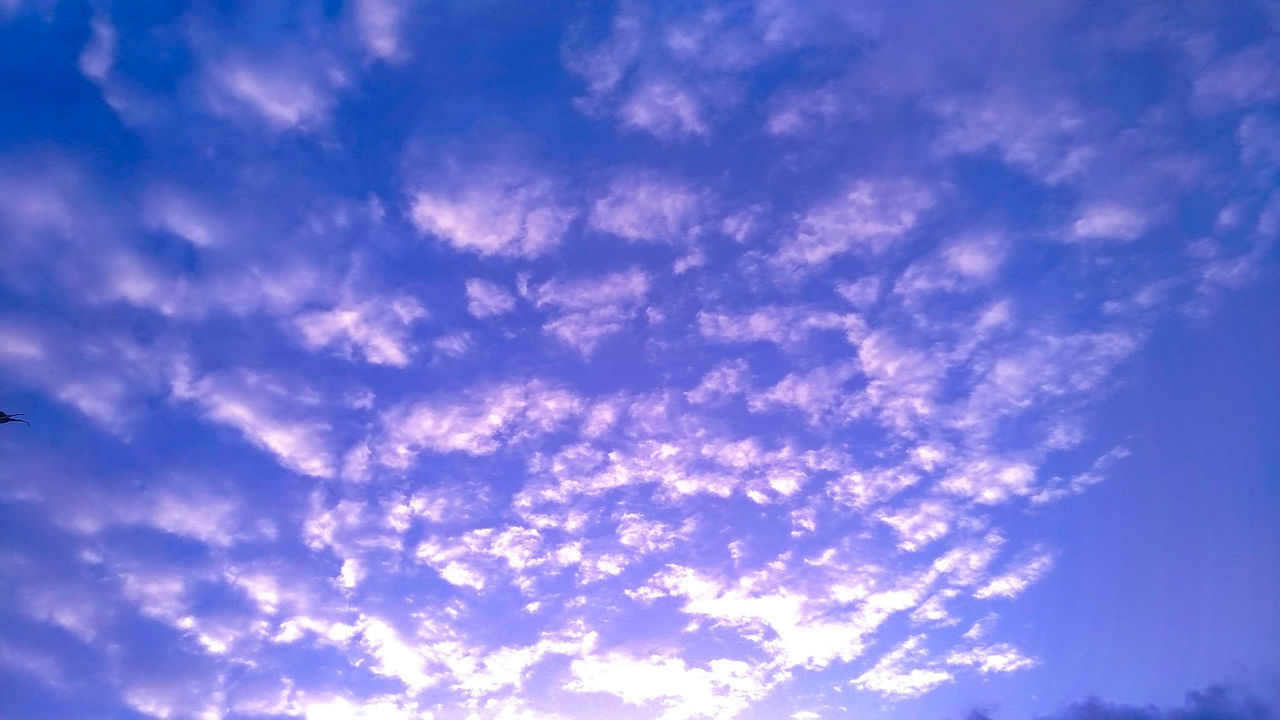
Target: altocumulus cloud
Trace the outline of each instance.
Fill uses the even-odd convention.
[[[0,717],[348,720],[721,720],[934,717],[994,687],[1051,687],[1079,638],[1058,623],[1070,606],[1115,609],[1078,581],[1079,599],[1053,583],[1106,571],[1078,547],[1108,517],[1159,518],[1145,503],[1187,501],[1181,472],[1157,472],[1127,408],[1135,384],[1201,348],[1168,346],[1167,333],[1237,328],[1240,301],[1272,305],[1280,226],[1277,17],[1265,2],[1190,5],[1072,0],[1030,3],[724,0],[671,3],[449,3],[391,0],[309,3],[183,4],[145,11],[133,4],[0,1],[0,409],[32,420],[0,428]],[[1082,703],[1062,720],[1236,720],[1272,711],[1230,692],[1211,689],[1168,711]],[[1250,497],[1248,472],[1220,471],[1214,498]],[[1184,561],[1145,547],[1122,556],[1126,567],[1177,567]],[[1132,667],[1134,682],[1166,688],[1178,667]],[[1230,377],[1194,377],[1185,396],[1214,399]],[[1263,388],[1272,369],[1238,362],[1231,376]],[[1247,407],[1229,425],[1233,441],[1261,435]],[[1136,474],[1157,500],[1121,501]],[[1197,425],[1191,447],[1222,439]],[[1190,422],[1141,408],[1142,421]]]

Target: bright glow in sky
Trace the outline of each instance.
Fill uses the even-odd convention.
[[[713,0],[659,4],[386,0],[184,3],[0,0],[0,409],[31,421],[0,426],[0,718],[407,720],[817,720],[923,718],[1263,718],[1280,673],[1280,242],[1280,6],[1270,2]]]

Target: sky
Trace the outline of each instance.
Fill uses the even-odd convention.
[[[1280,664],[1280,7],[1270,2],[719,0],[663,3],[328,0],[319,3],[0,0],[0,408],[31,423],[0,423],[0,718],[316,720],[1259,720],[1276,716]]]

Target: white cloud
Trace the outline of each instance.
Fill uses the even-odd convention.
[[[334,348],[348,357],[358,351],[370,364],[403,367],[409,364],[413,350],[410,337],[410,328],[418,320],[427,316],[426,309],[411,295],[344,302],[330,310],[306,312],[295,317],[293,321],[308,349]]]
[[[1141,338],[1128,332],[1113,331],[1109,332],[1084,332],[1066,336],[1048,335],[1032,335],[1020,343],[1007,347],[992,360],[973,368],[978,379],[963,402],[956,405],[953,425],[966,430],[975,441],[993,432],[1001,419],[1017,415],[1032,407],[1042,405],[1050,399],[1067,396],[1083,396],[1101,386],[1115,367],[1138,349]]]
[[[158,718],[171,718],[181,714],[201,720],[213,720],[220,716],[221,694],[212,681],[193,677],[181,678],[186,682],[173,682],[172,677],[161,677],[159,673],[132,678],[120,689],[120,696],[124,703],[146,715]]]
[[[170,188],[157,188],[148,194],[145,202],[144,215],[149,224],[177,235],[196,247],[205,248],[215,246],[226,239],[227,231],[222,220],[202,203],[186,193]]]
[[[963,587],[974,585],[985,577],[986,570],[994,559],[1005,540],[1000,534],[992,532],[980,539],[968,541],[958,545],[938,556],[932,563],[932,569],[944,575],[951,585]]]
[[[914,434],[921,423],[934,417],[938,411],[936,399],[937,385],[946,369],[944,361],[933,354],[907,346],[898,338],[882,329],[869,334],[858,346],[858,357],[863,371],[870,380],[865,392],[866,399],[875,408],[884,424],[904,435]]]
[[[173,397],[192,402],[201,408],[208,419],[236,428],[250,442],[274,454],[282,465],[298,473],[319,477],[331,477],[335,474],[336,459],[331,448],[330,428],[325,422],[298,416],[297,411],[284,408],[296,408],[305,394],[268,374],[246,370],[210,374],[196,379],[185,376],[178,377],[173,384]]]
[[[840,92],[832,87],[822,87],[804,91],[783,93],[772,100],[770,111],[765,123],[765,130],[774,136],[808,136],[825,128],[825,126],[845,114],[852,114]]]
[[[606,191],[592,203],[590,223],[594,229],[634,242],[659,242],[679,244],[688,244],[700,235],[708,201],[706,193],[698,191],[682,180],[647,171],[639,171],[619,175],[609,185]]]
[[[765,572],[740,578],[737,582],[721,582],[690,568],[671,565],[653,581],[666,593],[686,599],[682,612],[711,619],[718,624],[736,629],[743,638],[758,643],[767,650],[782,667],[824,667],[836,661],[848,662],[863,654],[868,636],[888,618],[917,604],[923,591],[916,578],[908,578],[903,586],[876,591],[876,579],[843,571],[832,586],[816,588],[815,596],[807,595],[801,586],[780,584]],[[850,601],[859,601],[853,610],[848,608]]]
[[[456,331],[435,338],[432,342],[433,347],[440,356],[452,358],[460,358],[468,354],[474,347],[473,335],[468,331]]]
[[[647,274],[635,268],[612,273],[595,277],[569,281],[552,280],[539,286],[531,291],[531,297],[537,307],[551,307],[567,311],[586,311],[603,306],[633,307],[643,302],[649,290],[650,280]]]
[[[567,68],[584,79],[588,93],[575,104],[592,117],[616,113],[621,125],[644,130],[660,138],[703,136],[710,134],[709,107],[720,109],[742,103],[745,74],[769,59],[814,45],[829,45],[832,27],[853,37],[864,37],[872,25],[861,10],[799,11],[774,1],[749,5],[732,12],[716,6],[643,10],[623,5],[614,16],[610,36],[588,49],[571,42],[565,58]]]
[[[590,93],[585,104],[589,109],[598,105],[601,97],[615,90],[634,63],[640,51],[644,28],[641,20],[634,8],[624,7],[613,17],[610,37],[593,49],[569,47],[565,54],[566,68],[585,79]]]
[[[622,332],[634,321],[649,292],[651,281],[647,274],[634,268],[597,277],[564,282],[550,281],[532,290],[531,297],[538,308],[554,308],[556,315],[543,326],[544,330],[587,357],[591,356],[605,338]]]
[[[770,342],[791,349],[798,349],[814,332],[831,331],[843,332],[851,342],[861,338],[865,331],[865,325],[858,315],[850,313],[839,313],[806,306],[764,306],[742,314],[704,311],[698,313],[698,327],[703,337],[713,341],[728,343]]]
[[[878,254],[903,241],[904,237],[916,227],[922,215],[935,204],[934,193],[914,182],[906,180],[863,180],[851,182],[829,199],[812,207],[800,218],[795,235],[783,241],[772,261],[775,266],[787,271],[794,272],[821,265],[842,254],[849,252]]]
[[[836,283],[836,292],[857,310],[865,310],[874,305],[880,296],[881,287],[883,283],[880,277],[872,275],[850,281]]]
[[[959,591],[952,588],[947,588],[930,596],[913,610],[910,617],[914,624],[932,624],[940,626],[948,626],[956,624],[960,621],[948,611],[946,606],[947,602],[958,595]]]
[[[979,681],[1035,663],[978,617],[998,598],[1030,599],[1027,587],[1051,569],[1053,553],[1015,540],[1035,535],[1035,507],[1098,483],[1121,448],[1088,465],[1089,408],[1162,313],[1238,287],[1267,271],[1280,218],[1280,193],[1268,206],[1273,58],[1221,49],[1206,36],[1173,38],[1186,51],[1166,103],[1101,112],[1055,92],[1064,82],[957,95],[931,81],[946,56],[898,55],[893,83],[827,61],[863,55],[878,74],[902,24],[897,16],[876,36],[836,22],[851,11],[769,0],[717,6],[619,4],[618,9],[525,40],[567,37],[562,59],[584,82],[577,109],[604,123],[579,138],[600,150],[536,166],[453,158],[412,167],[413,157],[467,144],[501,159],[509,111],[446,138],[433,123],[409,125],[409,163],[372,154],[352,162],[347,134],[413,57],[435,63],[409,33],[440,25],[413,17],[414,0],[348,0],[335,19],[312,9],[254,16],[288,35],[263,54],[201,56],[201,43],[226,42],[223,15],[185,14],[176,41],[195,44],[195,77],[179,85],[176,110],[130,126],[140,150],[200,102],[245,127],[217,130],[186,168],[156,157],[116,184],[33,154],[33,171],[0,173],[0,268],[8,302],[0,319],[0,366],[34,424],[0,436],[21,446],[2,496],[51,541],[0,557],[0,574],[17,576],[16,611],[117,661],[122,701],[153,715],[238,713],[343,720],[550,720],[586,713],[702,720],[758,714],[812,720],[867,692],[910,698],[959,677]],[[227,467],[279,465],[306,476],[271,482],[227,472],[217,484],[154,467],[145,477],[94,476],[95,457],[112,453],[113,431],[148,464],[199,459],[191,443],[263,458],[225,457]],[[80,71],[110,98],[152,49],[139,28],[81,15]],[[129,662],[139,647],[128,631],[139,615],[172,631],[172,673],[152,688]],[[350,197],[358,181],[307,171],[341,166],[405,172],[398,214]],[[849,155],[861,130],[884,127],[902,107],[926,111],[869,154]],[[966,182],[973,169],[1003,162],[1027,191],[1010,195]],[[74,463],[48,463],[40,443],[63,425],[86,441]],[[477,109],[451,82],[433,83],[430,101],[449,114]],[[1211,118],[1224,142],[1189,144],[1174,131]],[[776,70],[803,66],[819,73],[778,91]],[[179,551],[181,566],[134,553],[156,543]],[[26,671],[71,682],[71,672],[32,660]],[[548,158],[565,138],[530,138]],[[1027,220],[1057,239],[1082,244],[1044,246]],[[608,39],[583,52],[577,40],[601,29]],[[319,656],[306,678],[281,671]],[[277,168],[271,153],[304,159]],[[1211,234],[1188,245],[1187,227]],[[147,437],[170,445],[148,454]]]
[[[326,122],[335,100],[332,90],[312,76],[312,72],[300,63],[284,57],[266,59],[232,58],[209,66],[210,88],[209,100],[215,110],[228,115],[237,115],[240,108],[248,108],[275,130],[295,129],[306,131],[313,130]]]
[[[391,409],[383,417],[383,428],[376,450],[379,462],[390,467],[405,469],[411,466],[419,452],[425,450],[438,453],[461,452],[473,455],[487,455],[505,445],[550,432],[582,412],[582,400],[575,394],[537,380],[523,383],[511,382],[470,391],[459,396],[407,403]]]
[[[967,666],[974,667],[984,674],[1013,672],[1031,667],[1036,664],[1034,660],[1025,656],[1016,648],[1006,642],[988,646],[978,646],[965,650],[957,650],[947,654],[946,663],[955,666]]]
[[[657,703],[663,708],[658,720],[692,720],[696,718],[707,718],[711,720],[730,720],[767,692],[769,685],[763,669],[739,660],[723,659],[712,660],[703,667],[688,665],[682,658],[654,655],[643,659],[617,653],[591,655],[573,660],[570,669],[575,679],[567,687],[575,692],[600,692],[612,694],[629,704],[641,706]]]
[[[762,412],[780,408],[796,410],[806,415],[811,424],[817,424],[833,416],[840,416],[849,414],[845,404],[849,395],[847,385],[857,374],[857,366],[853,363],[840,363],[830,366],[820,367],[805,373],[790,373],[770,388],[747,394],[748,408],[754,412]]]
[[[996,505],[1006,502],[1013,497],[1028,496],[1035,488],[1036,468],[1025,462],[1008,461],[996,458],[982,458],[968,463],[950,472],[939,484],[939,488],[945,492],[967,498],[984,505]]]
[[[876,513],[876,517],[896,531],[900,538],[899,547],[910,552],[918,550],[947,535],[951,530],[957,516],[956,510],[944,502],[933,500],[926,500],[892,512],[880,511]]]
[[[1242,119],[1236,130],[1235,139],[1240,149],[1240,158],[1244,163],[1265,168],[1274,168],[1280,165],[1280,122],[1262,115],[1249,115]]]
[[[750,387],[750,370],[745,361],[736,360],[724,363],[707,372],[696,387],[685,393],[686,399],[692,404],[702,404],[720,399],[731,398],[742,394]]]
[[[393,62],[403,60],[406,54],[400,38],[400,29],[403,24],[406,7],[402,0],[357,0],[353,8],[355,23],[359,37],[368,53],[374,57]]]
[[[553,454],[537,457],[531,467],[536,477],[514,500],[517,507],[528,508],[544,503],[562,504],[606,493],[616,488],[640,484],[656,484],[667,499],[706,494],[725,498],[742,491],[754,502],[765,504],[795,495],[814,472],[830,472],[838,467],[843,457],[830,450],[802,451],[787,443],[770,449],[752,437],[737,439],[709,434],[705,429],[684,422],[673,406],[639,401],[632,404],[627,422],[621,425],[619,432],[637,439],[604,451],[587,442],[568,446]]]
[[[938,668],[928,661],[927,653],[921,646],[924,637],[917,635],[908,639],[880,658],[874,666],[850,682],[855,687],[880,693],[885,696],[903,698],[919,696],[954,678],[950,672]]]
[[[473,278],[466,281],[466,294],[468,301],[467,308],[469,313],[473,316],[481,319],[504,314],[515,308],[515,297],[500,285],[480,278]]]
[[[440,682],[440,678],[429,671],[422,651],[405,641],[395,629],[384,620],[374,617],[361,618],[359,640],[376,662],[370,667],[375,673],[400,680],[413,693]]]
[[[988,284],[993,281],[1005,258],[1007,248],[1003,238],[993,233],[988,233],[958,238],[945,244],[928,258],[915,262],[904,271],[894,285],[895,292],[905,296],[910,300],[938,291],[963,291]]]
[[[139,345],[126,335],[103,334],[89,329],[71,329],[52,322],[37,326],[0,320],[0,362],[13,377],[45,390],[50,396],[74,408],[107,431],[127,437],[138,414],[137,404],[149,395],[162,396],[175,356],[166,350]]]
[[[300,702],[300,709],[305,720],[417,720],[424,717],[416,705],[398,697],[379,697],[353,700],[337,696],[330,695],[315,699],[308,698]]]
[[[994,150],[1006,164],[1021,168],[1044,183],[1055,184],[1081,176],[1096,158],[1098,152],[1088,143],[1089,117],[1068,98],[1035,99],[1021,96],[1005,88],[982,96],[951,98],[935,104],[933,109],[946,124],[934,142],[934,150],[942,155],[973,154]]]
[[[1071,234],[1074,239],[1087,241],[1104,240],[1126,242],[1138,239],[1144,234],[1151,223],[1151,219],[1148,214],[1136,208],[1112,201],[1099,201],[1085,206],[1072,225]]]
[[[839,477],[828,484],[828,491],[836,501],[848,504],[856,508],[867,508],[890,499],[902,491],[920,482],[921,476],[917,469],[909,467],[897,467],[865,471],[855,471]]]
[[[687,530],[678,530],[664,523],[647,518],[637,513],[626,513],[619,518],[617,532],[620,544],[642,554],[649,554],[670,549],[687,534]]]
[[[689,89],[671,79],[663,78],[644,82],[634,89],[617,112],[624,127],[642,130],[662,139],[671,139],[686,136],[705,136],[708,131],[703,104]]]
[[[623,332],[635,316],[634,312],[619,306],[606,306],[598,309],[564,314],[550,321],[543,326],[545,331],[579,352],[585,357],[590,357],[605,338]]]
[[[559,244],[578,212],[568,201],[550,178],[510,167],[488,167],[462,177],[440,178],[413,191],[410,200],[410,218],[419,230],[436,236],[458,249],[486,256],[522,257],[531,258],[548,252]]]
[[[274,535],[274,525],[252,523],[242,497],[230,488],[211,485],[194,478],[182,477],[144,494],[117,496],[88,493],[82,497],[61,500],[53,513],[61,524],[78,533],[95,534],[111,526],[143,526],[206,543],[215,547],[229,547],[239,542]]]
[[[1106,472],[1117,462],[1129,456],[1131,452],[1126,446],[1116,446],[1099,457],[1089,468],[1066,479],[1055,477],[1043,485],[1030,497],[1031,503],[1040,504],[1052,502],[1068,496],[1079,494],[1091,486],[1104,480]]]
[[[1032,584],[1044,576],[1053,565],[1053,555],[1048,553],[1040,553],[1028,556],[1015,562],[1003,573],[991,579],[974,593],[974,597],[981,599],[996,597],[1012,598],[1021,594]]]
[[[88,78],[99,82],[105,79],[110,72],[114,62],[117,43],[117,34],[108,16],[96,14],[89,23],[92,33],[89,41],[83,48],[77,62],[81,70]]]
[[[1220,111],[1234,107],[1247,106],[1266,102],[1280,96],[1280,64],[1276,60],[1277,48],[1263,44],[1248,47],[1232,55],[1219,59],[1208,66],[1193,81],[1193,101],[1203,109]]]

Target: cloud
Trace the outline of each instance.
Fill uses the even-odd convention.
[[[421,716],[420,711],[414,703],[407,703],[401,698],[395,696],[352,700],[344,697],[330,695],[326,697],[304,700],[299,708],[306,720],[411,720]]]
[[[146,197],[144,214],[147,224],[174,234],[199,248],[212,247],[226,241],[228,231],[218,214],[187,193],[173,188],[156,188]]]
[[[432,180],[410,192],[410,219],[421,232],[436,236],[459,250],[488,256],[532,258],[548,252],[558,246],[578,212],[549,177],[509,167],[487,167],[455,177]]]
[[[745,313],[728,313],[703,310],[697,316],[699,332],[708,340],[724,343],[770,342],[789,350],[799,350],[812,334],[825,331],[843,332],[851,342],[861,338],[865,331],[865,324],[858,315],[802,306],[764,306]]]
[[[947,504],[936,501],[923,501],[912,507],[907,507],[892,513],[881,511],[876,515],[880,520],[894,529],[899,535],[899,547],[910,552],[918,550],[936,541],[949,533],[957,517],[955,509]]]
[[[92,34],[90,40],[86,43],[79,56],[78,63],[81,71],[92,80],[101,81],[107,77],[114,63],[117,43],[116,32],[108,17],[97,13],[90,22]]]
[[[1052,554],[1040,552],[1028,555],[1018,560],[1001,574],[991,579],[974,592],[974,597],[981,599],[993,597],[1013,598],[1025,591],[1029,586],[1044,576],[1053,565],[1054,558]]]
[[[1107,240],[1125,242],[1136,240],[1144,234],[1151,222],[1151,218],[1145,212],[1119,203],[1108,201],[1101,201],[1085,206],[1071,227],[1072,238],[1083,241]]]
[[[507,313],[515,308],[515,297],[500,285],[480,278],[473,278],[466,281],[467,308],[469,313],[478,319],[482,319]]]
[[[936,204],[935,193],[912,181],[899,179],[882,180],[862,179],[850,182],[828,199],[810,208],[800,217],[795,235],[784,240],[771,261],[778,269],[797,273],[821,265],[846,252],[859,252],[871,255],[879,254],[896,245],[918,224],[922,215]]]
[[[879,659],[874,666],[851,681],[853,686],[891,697],[903,698],[919,696],[940,685],[954,680],[954,676],[948,671],[934,667],[928,660],[926,651],[921,647],[922,636],[912,636]]]
[[[403,47],[400,35],[407,4],[399,0],[358,0],[353,6],[352,10],[358,35],[368,53],[377,58],[391,62],[398,62],[404,60],[407,53]]]
[[[657,242],[677,244],[688,244],[697,238],[706,212],[707,196],[678,178],[667,177],[651,171],[639,171],[618,175],[592,204],[590,222],[592,228],[634,242]]]
[[[996,234],[990,233],[963,237],[947,243],[928,258],[914,263],[905,270],[894,285],[894,291],[905,296],[910,300],[938,292],[954,292],[968,290],[986,285],[993,282],[1007,255],[1006,243],[1002,237]]]
[[[591,108],[599,103],[599,98],[611,92],[620,84],[639,54],[644,34],[643,20],[634,7],[624,6],[612,17],[610,37],[593,48],[569,46],[565,50],[564,56],[566,68],[583,78],[589,91],[587,107]]]
[[[615,116],[623,128],[644,131],[663,141],[708,137],[713,133],[713,121],[744,102],[746,94],[741,89],[753,71],[769,61],[808,50],[864,40],[874,29],[870,12],[814,6],[806,12],[795,12],[776,3],[760,3],[731,11],[712,5],[689,8],[642,8],[628,4],[618,7],[605,39],[591,44],[572,36],[564,52],[565,66],[585,82],[587,93],[575,104],[590,116]]]
[[[1274,168],[1280,166],[1280,138],[1280,120],[1262,115],[1250,115],[1241,120],[1235,134],[1236,141],[1240,148],[1240,157],[1244,163],[1264,168]]]
[[[975,440],[985,437],[1004,419],[1018,416],[1055,398],[1088,396],[1107,380],[1112,369],[1135,353],[1143,339],[1118,329],[1110,332],[1082,333],[1067,336],[1037,335],[1007,348],[993,360],[974,366],[976,380],[964,401],[957,405],[952,423],[971,432]]]
[[[722,579],[672,563],[652,581],[661,592],[686,599],[681,612],[713,620],[718,626],[735,628],[742,637],[763,647],[780,667],[822,668],[836,662],[850,662],[867,650],[867,638],[890,617],[917,605],[931,580],[927,575],[901,578],[882,578],[871,568],[852,569],[834,561],[830,553],[795,571],[807,575],[810,583],[796,583],[782,567],[767,568],[735,579]]]
[[[657,703],[663,708],[658,720],[691,720],[695,718],[709,718],[713,720],[729,720],[735,717],[753,701],[764,695],[769,686],[761,670],[741,661],[725,659],[712,660],[703,667],[687,665],[683,659],[658,656],[639,658],[617,653],[592,655],[574,660],[570,667],[574,679],[568,688],[578,692],[602,692],[614,695],[629,704],[641,706]]]
[[[843,115],[856,114],[856,110],[851,112],[847,100],[836,87],[823,87],[802,91],[792,91],[781,94],[773,99],[769,115],[765,122],[765,130],[774,136],[794,137],[807,136],[824,129],[827,125]]]
[[[146,527],[204,543],[217,548],[226,548],[242,542],[273,537],[277,531],[275,524],[265,518],[255,518],[240,493],[233,488],[185,476],[170,484],[135,495],[104,492],[86,492],[84,497],[63,498],[59,502],[60,507],[51,511],[59,523],[76,533],[94,535],[117,526]]]
[[[956,650],[947,655],[945,661],[949,665],[974,667],[984,674],[1013,672],[1031,667],[1035,664],[1035,661],[1025,656],[1010,644],[1002,643],[989,646],[978,646],[965,650]]]
[[[0,139],[0,354],[5,410],[26,412],[33,426],[5,425],[0,574],[14,579],[12,633],[0,640],[0,666],[44,687],[55,713],[396,719],[555,720],[614,714],[693,720],[928,712],[981,685],[1045,686],[1053,627],[1015,646],[1033,589],[1072,548],[1056,535],[1054,502],[1099,484],[1128,452],[1091,434],[1120,418],[1105,396],[1143,371],[1146,338],[1268,274],[1280,225],[1271,42],[1241,46],[1247,11],[1125,7],[1077,16],[1069,2],[948,6],[946,13],[856,8],[837,0],[574,7],[549,15],[464,4],[377,0],[153,12],[54,12],[40,0],[22,6],[7,34],[40,43],[56,72],[9,52],[21,136]],[[1194,712],[1120,709],[1167,720]]]
[[[857,367],[851,363],[843,363],[819,368],[805,373],[790,373],[770,388],[748,394],[748,408],[755,413],[781,408],[797,410],[806,415],[811,423],[816,424],[831,419],[840,422],[839,416],[849,414],[851,409],[847,407],[848,392],[846,386],[857,374]],[[838,417],[831,418],[832,413]]]
[[[582,400],[573,393],[538,380],[523,382],[509,382],[471,390],[460,396],[439,398],[406,403],[388,410],[382,417],[383,429],[375,445],[378,462],[393,468],[406,469],[412,465],[417,455],[424,450],[438,453],[461,452],[473,455],[487,455],[506,445],[550,432],[582,411]]]
[[[704,136],[708,131],[703,104],[694,94],[671,79],[654,79],[639,85],[622,104],[617,113],[624,127],[646,131],[659,138],[668,139],[686,136]]]
[[[688,534],[688,528],[682,531],[661,522],[646,518],[638,513],[627,513],[620,516],[617,531],[619,540],[622,545],[642,554],[649,554],[671,549]]]
[[[411,295],[389,298],[377,298],[341,304],[330,310],[306,312],[295,317],[293,321],[307,347],[313,349],[332,347],[350,358],[357,351],[370,364],[403,367],[409,364],[413,350],[410,340],[410,329],[413,323],[427,315],[425,308]]]
[[[1246,107],[1269,101],[1280,96],[1280,63],[1276,62],[1276,47],[1263,44],[1251,46],[1215,61],[1201,71],[1193,80],[1193,102],[1204,110],[1219,111],[1242,106]]]
[[[586,358],[591,356],[605,338],[625,331],[633,322],[646,300],[652,282],[648,274],[633,268],[596,277],[563,282],[552,280],[530,290],[529,295],[537,307],[551,309],[555,314],[543,327],[544,331],[578,351]]]
[[[178,376],[173,382],[173,397],[194,403],[208,419],[235,428],[251,443],[273,454],[283,466],[301,474],[318,477],[332,477],[336,470],[336,459],[332,450],[329,424],[297,412],[301,400],[304,406],[308,391],[269,373],[244,369],[211,373],[197,378],[185,373]]]
[[[1034,98],[1024,96],[1012,88],[1003,88],[984,95],[952,97],[936,102],[932,109],[944,121],[944,128],[934,140],[933,150],[943,156],[996,152],[1004,163],[1020,169],[1047,184],[1059,184],[1079,177],[1088,170],[1099,152],[1090,141],[1092,119],[1069,97]]]
[[[968,498],[979,504],[996,505],[1006,502],[1013,497],[1027,496],[1035,488],[1036,468],[1029,463],[992,458],[982,458],[958,467],[941,480],[938,486],[944,492]]]
[[[426,661],[421,650],[407,643],[393,627],[377,617],[365,617],[360,622],[360,642],[376,661],[372,668],[375,673],[398,679],[412,694],[437,683],[440,679],[428,671]]]
[[[246,109],[272,129],[279,131],[286,130],[313,131],[325,124],[336,101],[334,91],[327,82],[318,78],[307,63],[287,57],[255,58],[233,56],[213,63],[208,68],[208,102],[217,113],[239,118]]]
[[[173,347],[141,344],[127,334],[69,327],[54,319],[38,324],[10,321],[0,317],[0,366],[6,367],[11,376],[44,390],[51,397],[74,408],[105,430],[128,437],[139,414],[138,407],[146,398],[157,398],[163,395],[175,364],[180,362],[181,352]]]
[[[745,361],[735,360],[720,365],[707,372],[697,386],[684,394],[690,403],[699,404],[740,395],[750,386],[750,370]]]

